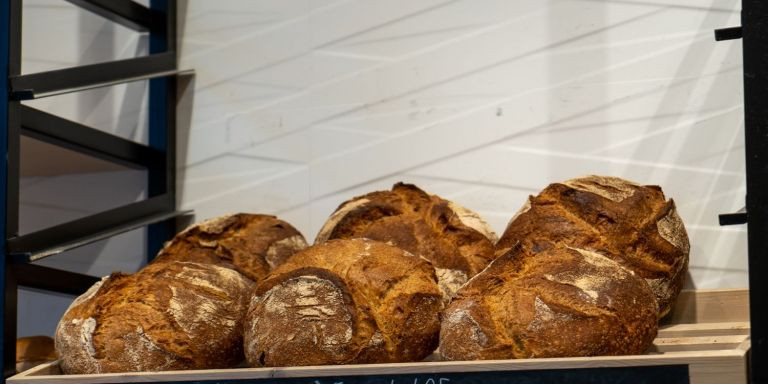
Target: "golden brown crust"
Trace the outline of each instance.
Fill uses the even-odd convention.
[[[330,240],[299,252],[271,273],[256,289],[246,317],[245,330],[245,354],[250,366],[278,366],[418,361],[430,354],[436,346],[439,329],[439,316],[443,306],[433,267],[428,262],[396,247],[368,239]]]
[[[115,273],[105,278],[73,303],[59,322],[55,336],[56,348],[61,357],[61,368],[66,374],[220,368],[232,367],[242,361],[242,322],[253,283],[236,271],[214,265],[185,262],[168,262],[150,265],[133,275]]]
[[[367,238],[389,243],[426,258],[437,268],[449,271],[457,271],[450,274],[453,279],[459,276],[472,277],[487,266],[494,256],[494,244],[496,236],[487,224],[476,214],[456,204],[425,192],[413,185],[398,183],[393,186],[392,191],[378,191],[354,198],[342,204],[331,216],[317,235],[315,243],[320,243],[332,239]],[[441,283],[443,289],[448,289],[456,283]],[[445,291],[449,298],[455,291]],[[448,276],[445,272],[441,272],[441,276]]]
[[[512,247],[488,267],[459,290],[456,297],[446,310],[440,336],[440,352],[446,360],[462,360],[641,354],[651,345],[657,331],[656,301],[648,286],[638,277],[615,262],[599,254],[579,249],[556,247],[532,256],[524,252],[521,247]]]
[[[46,336],[31,336],[29,337],[21,337],[16,340],[16,371],[21,372],[43,363],[56,360],[58,357],[55,350],[53,338]]]
[[[176,236],[163,248],[153,262],[184,261],[214,264],[235,269],[252,280],[259,281],[265,277],[269,271],[284,261],[296,252],[307,247],[306,241],[299,231],[288,223],[273,216],[256,214],[239,213],[208,220],[191,226]]]
[[[666,201],[664,195],[658,186],[642,186],[619,178],[595,176],[590,176],[549,185],[536,197],[531,196],[519,214],[512,218],[497,245],[497,253],[503,253],[517,242],[537,253],[558,244],[596,251],[628,267],[649,283],[659,303],[659,315],[663,316],[669,312],[683,285],[689,257],[689,242],[682,220],[678,217],[673,200]]]

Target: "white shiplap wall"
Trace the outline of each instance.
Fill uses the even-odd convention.
[[[676,201],[692,238],[691,284],[700,288],[746,286],[745,227],[718,227],[716,214],[738,210],[745,202],[740,42],[714,43],[713,28],[739,24],[739,0],[484,0],[212,1],[192,0],[181,8],[184,19],[181,66],[197,70],[191,128],[185,144],[183,206],[197,210],[198,218],[245,210],[274,213],[293,223],[310,239],[337,205],[352,196],[387,187],[399,180],[409,181],[479,211],[500,232],[528,194],[533,194],[551,182],[591,173],[615,175],[662,187]]]

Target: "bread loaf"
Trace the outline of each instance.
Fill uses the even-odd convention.
[[[248,364],[253,367],[397,362],[421,360],[432,352],[437,345],[439,329],[439,313],[444,309],[433,268],[428,262],[396,247],[367,239],[345,240],[334,240],[302,250],[271,273],[256,289],[245,320],[245,352]]]
[[[498,359],[637,354],[645,352],[657,334],[656,303],[653,294],[643,280],[614,261],[596,253],[574,248],[553,247],[533,256],[524,254],[521,247],[512,247],[460,289],[445,312],[440,338],[440,352],[446,360]]]
[[[273,268],[298,251],[307,247],[306,241],[299,231],[286,222],[269,215],[239,213],[208,220],[191,226],[174,237],[161,251],[153,262],[184,261],[215,264],[235,269],[252,280],[259,281]]]
[[[490,227],[476,214],[456,204],[425,192],[414,185],[399,183],[394,185],[391,191],[378,191],[354,198],[340,205],[318,233],[315,243],[320,243],[332,239],[367,238],[392,244],[429,260],[435,267],[441,289],[448,298],[469,278],[481,271],[493,259],[496,236]]]
[[[673,199],[666,200],[660,187],[639,185],[632,182],[612,177],[590,176],[549,185],[536,197],[530,196],[524,207],[512,218],[497,245],[498,252],[502,252],[518,242],[537,253],[558,244],[595,251],[608,257],[631,269],[649,284],[659,304],[659,315],[663,316],[669,312],[683,285],[689,257],[689,242],[683,223],[677,213]]]
[[[54,340],[47,336],[32,336],[30,337],[24,337],[16,339],[16,371],[21,372],[46,362],[55,361],[58,357],[55,351]]]
[[[56,331],[56,349],[61,357],[61,367],[64,372],[70,374],[222,368],[235,366],[243,360],[242,345],[242,323],[253,283],[234,270],[214,265],[184,262],[168,262],[150,265],[133,275],[115,273],[105,278],[73,302],[60,321]]]

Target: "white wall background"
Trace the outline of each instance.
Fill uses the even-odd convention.
[[[739,25],[739,0],[473,0],[217,1],[192,0],[186,5],[180,66],[197,71],[192,122],[184,163],[183,206],[195,209],[199,218],[243,210],[274,213],[296,225],[310,239],[341,201],[369,191],[388,188],[397,180],[409,181],[480,212],[499,233],[528,196],[552,182],[593,173],[619,176],[662,187],[676,201],[691,237],[691,285],[702,288],[746,286],[745,227],[718,227],[717,215],[742,208],[745,195],[742,110],[741,45],[738,41],[714,43],[713,28]]]
[[[662,187],[676,201],[692,240],[690,287],[706,288],[747,286],[745,227],[718,227],[716,214],[735,211],[745,203],[741,65],[741,45],[738,41],[714,43],[713,28],[739,25],[739,0],[187,0],[180,3],[180,67],[196,70],[190,125],[180,134],[181,205],[196,210],[198,220],[237,210],[275,214],[295,225],[311,240],[334,207],[350,197],[391,186],[396,181],[408,181],[480,212],[499,233],[528,196],[551,182],[593,173],[619,176]],[[146,54],[146,38],[58,0],[24,0],[24,73]],[[23,228],[35,228],[144,197],[143,175],[132,171],[25,179],[22,197]],[[140,142],[146,140],[146,83],[136,83],[71,97],[45,99],[32,105]],[[144,247],[144,233],[138,231],[47,260],[45,264],[99,275],[114,270],[133,271],[141,265],[137,255]],[[71,298],[26,291],[20,295],[20,335],[50,333]],[[77,193],[77,186],[94,186],[90,194]]]

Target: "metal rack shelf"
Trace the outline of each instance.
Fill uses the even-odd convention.
[[[0,222],[0,245],[4,250],[4,262],[0,264],[0,276],[4,292],[2,304],[2,370],[5,378],[15,372],[16,309],[17,289],[22,286],[76,295],[80,294],[97,281],[98,277],[37,265],[31,262],[141,227],[148,227],[147,255],[154,255],[164,242],[174,234],[177,219],[190,215],[191,211],[177,211],[175,182],[177,77],[192,72],[178,70],[176,52],[176,2],[172,0],[152,0],[149,8],[130,0],[68,0],[73,4],[138,32],[149,32],[149,55],[140,57],[30,74],[21,75],[21,0],[0,0],[0,89],[5,89],[0,94],[0,151],[4,156],[0,157],[0,212],[4,218]],[[148,189],[146,199],[24,235],[18,235],[19,195],[19,144],[22,135],[117,164],[147,171]],[[22,104],[21,100],[35,99],[149,79],[149,143],[145,146]]]

